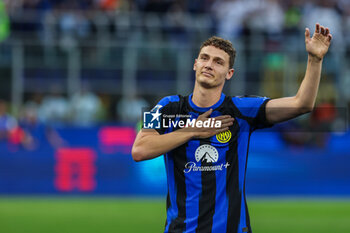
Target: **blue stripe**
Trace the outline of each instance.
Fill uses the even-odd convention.
[[[165,160],[167,176],[168,190],[170,201],[170,206],[168,210],[167,211],[167,218],[166,222],[165,233],[168,232],[170,224],[178,215],[178,209],[176,200],[177,198],[177,190],[175,182],[174,171],[174,163],[171,151],[164,156]],[[177,95],[173,95],[175,96],[169,96],[165,97],[159,101],[157,105],[161,105],[163,107],[170,103],[171,102],[179,102],[180,100],[179,96]],[[166,130],[167,133],[173,131],[173,127],[170,127],[172,128]]]
[[[247,156],[248,148],[248,143],[250,132],[249,128],[249,124],[245,121],[239,118],[236,118],[236,120],[239,125],[240,130],[238,140],[238,146],[237,150],[238,156],[239,180],[239,187],[241,194],[241,209],[240,222],[238,228],[238,232],[242,232],[243,228],[247,227],[246,218],[247,213],[246,212],[245,204],[244,189],[246,169]]]
[[[243,115],[247,117],[251,117],[255,118],[257,115],[259,111],[260,107],[264,102],[264,101],[268,99],[267,97],[232,97],[232,100],[241,113]]]
[[[191,171],[193,172],[185,173],[186,191],[186,232],[195,232],[198,223],[199,207],[199,199],[201,194],[202,186],[201,176],[201,172],[195,172]],[[194,155],[195,155],[195,151],[200,145],[200,140],[190,140],[186,149],[187,161],[196,162]]]
[[[193,94],[192,93],[189,97],[189,103],[191,107],[197,111],[201,112],[205,112],[209,110],[210,108],[214,109],[220,106],[223,102],[225,98],[225,94],[222,93],[219,101],[210,107],[204,108],[196,106],[193,102],[192,99]]]
[[[217,111],[213,111],[211,115],[209,116],[213,118],[219,116],[223,115],[222,114],[221,112]]]
[[[171,102],[179,102],[180,100],[179,96],[178,95],[174,95],[172,96],[168,96],[161,99],[158,103],[158,105],[160,105],[164,107],[165,106]]]
[[[228,199],[226,189],[226,184],[227,170],[225,167],[222,171],[218,170],[215,172],[216,176],[216,193],[215,208],[215,212],[213,218],[213,220],[212,233],[219,233],[226,232],[227,227],[228,203]],[[225,147],[214,147],[218,150],[219,156],[226,156],[227,150],[228,152],[229,147]],[[211,115],[210,117],[216,117],[222,115],[222,113],[218,111],[214,111]],[[224,158],[220,158],[220,159],[215,165],[219,164],[226,161],[226,157]]]
[[[165,229],[165,233],[168,232],[170,224],[178,215],[178,209],[176,201],[177,191],[175,182],[174,171],[174,162],[170,152],[168,153],[164,156],[165,158],[167,176],[168,190],[170,197],[170,203],[171,203],[170,207],[167,211],[167,224]]]
[[[215,212],[213,218],[213,220],[212,233],[219,233],[226,232],[227,226],[228,205],[228,199],[226,189],[226,183],[227,169],[225,168],[224,167],[222,171],[218,170],[216,172],[216,193],[215,208]],[[227,150],[228,152],[229,147],[224,147],[220,148],[216,147],[218,149],[219,155],[220,156],[226,156]],[[224,160],[220,159],[222,161],[226,161],[226,157]]]

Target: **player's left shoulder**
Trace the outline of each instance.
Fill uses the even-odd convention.
[[[252,95],[245,95],[243,96],[233,96],[231,100],[233,104],[243,116],[250,117],[256,117],[257,113],[262,109],[260,108],[264,108],[266,104],[270,99],[271,98]]]
[[[238,107],[242,105],[245,107],[257,105],[259,105],[268,100],[270,100],[270,98],[268,97],[259,96],[255,95],[245,95],[241,96],[233,96],[231,99]]]

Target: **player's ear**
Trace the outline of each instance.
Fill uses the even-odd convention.
[[[196,68],[197,60],[196,58],[193,66],[193,69],[195,72]]]
[[[230,80],[232,77],[234,73],[234,69],[232,68],[231,70],[230,68],[226,76],[226,80]]]

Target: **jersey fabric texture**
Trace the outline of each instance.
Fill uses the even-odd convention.
[[[251,228],[245,196],[245,181],[250,134],[256,129],[270,126],[266,120],[265,107],[269,99],[265,97],[230,97],[222,94],[220,100],[214,105],[208,108],[201,108],[192,103],[192,95],[183,97],[179,95],[165,97],[158,103],[157,107],[162,115],[163,120],[170,121],[165,117],[170,117],[174,120],[178,121],[186,118],[195,119],[201,114],[212,108],[213,112],[210,117],[216,117],[222,115],[231,115],[235,120],[233,125],[225,132],[206,139],[193,139],[182,145],[170,151],[164,155],[167,177],[168,192],[167,197],[167,216],[164,233],[236,233],[251,232]],[[178,128],[171,126],[167,127],[163,126],[157,130],[159,134],[170,133]]]

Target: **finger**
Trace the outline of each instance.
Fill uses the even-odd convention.
[[[320,33],[323,35],[325,35],[325,28],[322,26],[320,26]]]
[[[215,130],[215,134],[216,134],[227,131],[228,129],[229,131],[229,127],[224,127],[226,128],[223,128]]]
[[[221,124],[233,123],[235,119],[233,118],[228,119],[220,120],[219,122],[221,122]],[[215,121],[218,122],[217,120]]]
[[[325,35],[326,36],[328,36],[330,32],[330,31],[328,27],[324,30],[326,30]]]
[[[311,39],[310,38],[310,32],[309,28],[306,28],[305,31],[305,40]]]
[[[320,31],[320,25],[321,24],[317,23],[316,22],[315,33],[319,33]]]
[[[208,118],[212,112],[213,110],[214,109],[210,109],[204,113],[199,116],[203,117]]]
[[[332,34],[328,34],[328,41],[331,41],[333,37]]]
[[[223,123],[220,128],[225,128],[233,125],[233,122],[229,122],[227,123]]]
[[[233,118],[229,115],[222,115],[214,118],[216,119],[214,120],[219,120]]]
[[[224,118],[215,118],[214,117],[215,121],[228,122],[232,121],[235,119],[231,117],[226,117]]]
[[[228,118],[230,119],[225,119],[221,120],[222,124],[229,123],[233,123],[235,119],[233,118]]]

